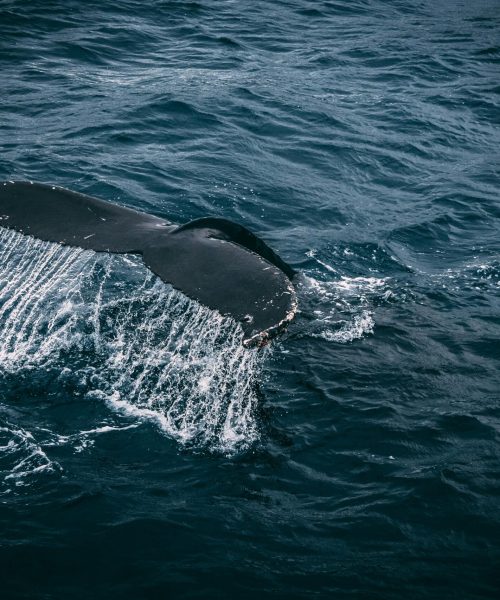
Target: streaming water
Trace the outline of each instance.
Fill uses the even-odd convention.
[[[101,254],[39,241],[5,229],[0,229],[0,371],[3,375],[44,369],[63,381],[71,370],[72,379],[86,380],[85,393],[88,398],[100,398],[112,409],[139,419],[153,419],[165,433],[182,443],[228,454],[249,447],[258,437],[255,413],[255,384],[265,353],[245,349],[241,343],[241,330],[235,322],[190,300],[151,274],[136,257]],[[32,450],[32,435],[12,428],[12,437],[6,448],[16,447],[21,458],[12,469],[17,471],[26,465],[26,455],[42,456],[41,449]],[[31,470],[41,469],[38,458]]]

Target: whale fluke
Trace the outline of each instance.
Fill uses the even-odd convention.
[[[291,281],[295,272],[260,239],[244,227],[220,218],[203,218],[178,226],[164,219],[59,187],[29,182],[4,182],[0,187],[0,226],[47,241],[102,252],[141,254],[146,266],[163,280],[193,299],[242,323],[244,335],[243,342],[245,346],[260,345],[283,329],[294,317],[297,305],[295,291]]]

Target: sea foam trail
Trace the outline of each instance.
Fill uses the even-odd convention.
[[[387,299],[392,295],[387,278],[341,277],[339,279],[323,281],[311,275],[302,274],[296,283],[298,292],[300,309],[306,318],[307,323],[304,334],[313,337],[322,338],[330,342],[345,344],[364,337],[374,332],[375,323],[374,316],[374,304],[381,299]]]
[[[14,373],[28,370],[51,369],[62,378],[69,370],[89,383],[86,392],[89,397],[102,398],[112,409],[139,419],[153,419],[165,433],[182,443],[223,453],[232,453],[249,447],[258,437],[256,418],[256,383],[264,358],[264,353],[245,349],[241,343],[242,331],[237,323],[194,302],[165,284],[147,270],[139,259],[134,257],[102,254],[40,241],[0,227],[0,373]]]

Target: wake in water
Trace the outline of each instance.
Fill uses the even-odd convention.
[[[300,276],[296,283],[299,299],[300,310],[306,321],[304,334],[312,337],[321,338],[330,342],[345,344],[362,338],[373,333],[375,326],[375,307],[382,303],[389,302],[397,296],[391,288],[391,277],[381,276],[379,272],[371,276],[349,276],[339,271],[326,261],[319,258],[315,250],[306,253],[315,266]],[[349,250],[344,250],[344,253],[352,254]]]
[[[329,341],[340,343],[348,343],[372,333],[375,325],[373,314],[373,308],[366,296],[367,292],[373,292],[384,287],[385,281],[381,279],[369,278],[344,278],[332,281],[322,281],[311,276],[304,275],[299,285],[299,292],[306,308],[314,316],[309,333],[312,337],[319,337]]]
[[[377,309],[394,303],[401,304],[409,301],[427,305],[429,292],[436,301],[436,295],[446,293],[441,299],[445,304],[452,298],[455,305],[474,303],[488,304],[492,302],[496,305],[495,294],[500,287],[500,261],[497,255],[483,257],[479,256],[458,266],[429,272],[408,266],[382,249],[360,245],[353,251],[346,247],[338,246],[328,252],[329,257],[319,256],[315,249],[306,253],[313,265],[295,281],[303,321],[299,335],[304,335],[342,344],[349,343],[375,333]]]
[[[129,256],[106,255],[34,240],[0,228],[0,376],[50,370],[63,381],[71,370],[72,378],[86,381],[86,396],[105,401],[112,409],[139,419],[153,419],[165,433],[184,444],[227,454],[246,449],[258,438],[255,410],[256,402],[256,382],[266,353],[246,350],[241,343],[242,333],[238,324],[192,301],[163,283],[146,269],[140,260]],[[10,427],[12,444],[19,446],[15,431]]]

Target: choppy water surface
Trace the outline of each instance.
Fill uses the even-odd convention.
[[[259,234],[296,268],[300,315],[285,335],[264,352],[243,349],[238,325],[186,299],[151,275],[137,258],[63,248],[0,229],[0,566],[2,598],[467,598],[497,598],[500,591],[500,106],[500,8],[496,0],[255,2],[207,1],[26,2],[0,1],[0,178],[51,182],[181,222],[208,215],[234,219]]]

